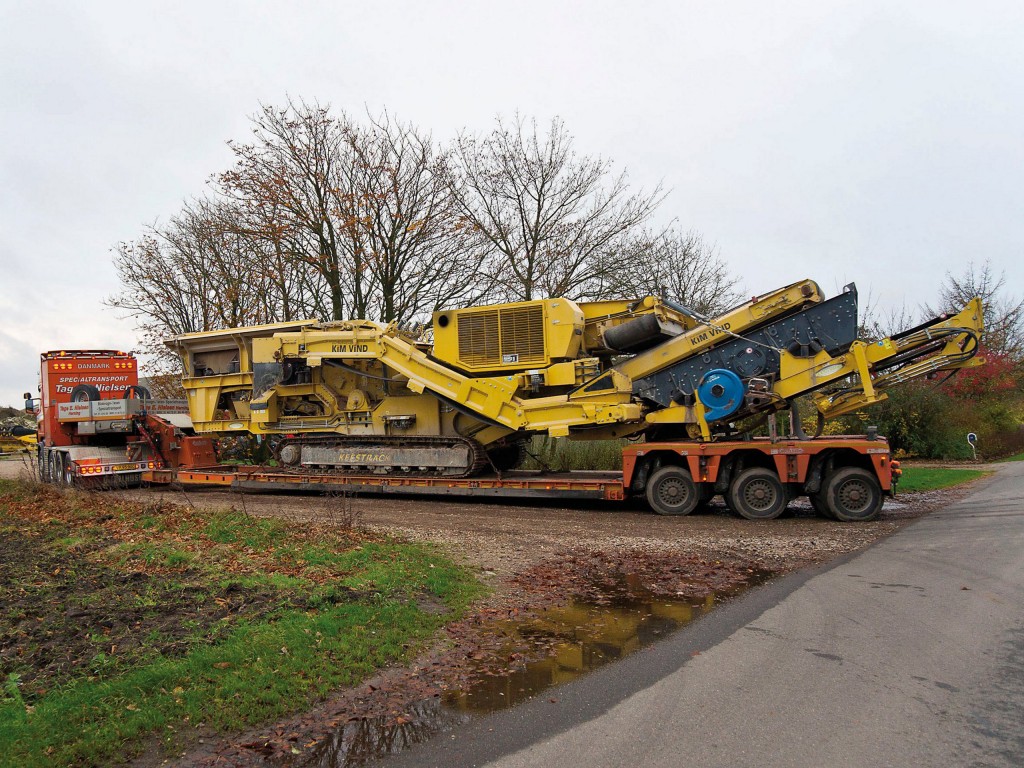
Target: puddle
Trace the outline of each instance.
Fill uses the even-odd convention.
[[[360,765],[372,759],[396,754],[443,731],[449,730],[467,721],[469,716],[445,705],[440,698],[430,698],[418,702],[405,710],[399,723],[395,717],[378,717],[350,721],[306,755],[290,763],[296,766],[322,766],[326,768],[342,768]]]
[[[473,716],[509,708],[540,694],[554,694],[553,689],[602,666],[622,658],[661,639],[712,609],[724,598],[734,596],[767,578],[768,574],[757,574],[739,587],[698,599],[655,597],[639,586],[639,578],[625,576],[616,585],[608,585],[607,596],[598,602],[575,602],[541,611],[530,618],[497,622],[491,634],[501,641],[487,653],[490,664],[482,659],[464,689],[447,691],[442,696],[424,700],[406,709],[397,723],[395,717],[354,720],[291,765],[324,768],[346,768],[398,752],[468,721]],[[508,665],[499,673],[493,673],[494,659],[510,659]]]
[[[523,621],[499,623],[497,631],[507,635],[508,640],[497,654],[507,657],[547,645],[550,655],[546,658],[527,662],[499,676],[487,675],[462,691],[452,691],[445,694],[444,703],[463,712],[486,713],[514,706],[552,687],[560,685],[653,643],[708,611],[715,605],[716,597],[710,594],[705,600],[698,602],[649,598],[645,600],[619,598],[605,605],[577,602],[543,611],[537,617]]]

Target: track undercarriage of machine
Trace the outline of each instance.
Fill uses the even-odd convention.
[[[789,408],[797,396],[811,394],[822,418],[853,411],[885,397],[884,389],[908,379],[980,364],[981,304],[975,299],[955,316],[938,318],[905,333],[871,343],[857,340],[857,294],[852,285],[826,301],[814,281],[802,281],[749,301],[712,319],[654,296],[632,301],[576,302],[560,298],[434,312],[430,344],[394,326],[363,320],[324,323],[304,321],[183,335],[167,342],[181,357],[192,422],[198,432],[220,434],[252,433],[271,441],[281,465],[294,469],[465,477],[486,469],[511,469],[522,459],[525,442],[534,434],[593,439],[635,436],[712,439],[733,434],[736,421]]]

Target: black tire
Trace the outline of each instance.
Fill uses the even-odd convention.
[[[37,472],[40,482],[44,483],[48,481],[48,453],[44,447],[40,446],[37,449]]]
[[[660,468],[648,479],[646,486],[646,497],[652,510],[661,515],[687,515],[695,509],[701,500],[701,495],[688,470],[680,466],[668,465]]]
[[[72,390],[70,396],[70,402],[80,402],[95,401],[100,399],[100,392],[95,386],[87,384],[78,384]]]
[[[812,508],[818,516],[833,519],[834,518],[827,505],[821,492],[812,493],[807,495]]]
[[[727,492],[730,508],[746,519],[753,520],[767,520],[777,518],[787,506],[788,496],[782,482],[774,471],[759,467],[752,467],[741,472],[731,484]]]
[[[879,515],[884,499],[879,481],[873,473],[857,467],[846,467],[836,471],[825,483],[824,499],[831,514],[835,519],[845,522],[860,522],[873,520]]]
[[[151,395],[148,389],[143,386],[133,385],[126,388],[123,393],[122,399],[151,399]]]
[[[71,488],[76,485],[73,464],[68,454],[62,452],[60,461],[61,471],[61,485],[66,488]]]
[[[47,481],[54,484],[60,484],[62,477],[62,466],[59,451],[49,450],[47,460]]]

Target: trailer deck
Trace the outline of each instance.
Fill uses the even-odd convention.
[[[344,475],[333,473],[287,472],[275,467],[217,466],[197,469],[152,470],[144,474],[143,481],[155,484],[179,483],[192,486],[216,486],[248,491],[267,492],[283,491],[336,492],[371,495],[410,494],[516,498],[532,498],[622,501],[626,496],[621,472],[564,472],[516,471],[458,479],[439,477],[380,475]]]

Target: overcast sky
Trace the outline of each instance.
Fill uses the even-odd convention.
[[[357,113],[386,109],[446,140],[462,129],[485,132],[498,114],[563,118],[579,152],[611,158],[638,188],[663,183],[670,192],[659,215],[712,241],[749,293],[761,293],[801,278],[815,278],[830,295],[852,280],[882,308],[933,302],[944,274],[987,259],[1006,274],[1011,293],[1024,294],[1024,5],[1018,2],[896,2],[889,0],[758,2],[377,2],[25,2],[0,0],[0,403],[18,403],[22,392],[36,387],[38,352],[56,348],[133,348],[134,325],[102,302],[118,289],[110,248],[177,212],[185,199],[202,193],[208,177],[231,163],[225,141],[248,137],[248,119],[262,103],[282,104],[288,95]]]

